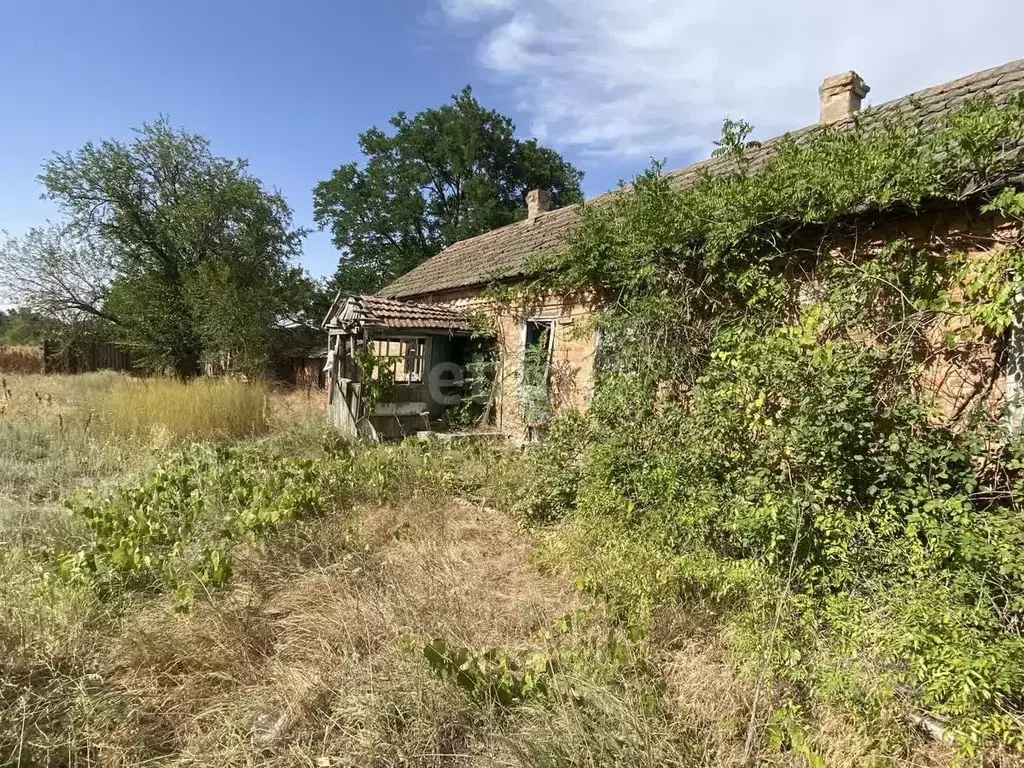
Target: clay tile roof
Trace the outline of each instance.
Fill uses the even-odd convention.
[[[353,330],[364,327],[388,330],[405,330],[428,331],[465,334],[470,331],[468,318],[457,310],[441,305],[421,304],[371,295],[352,295],[345,298],[336,299],[325,325]]]
[[[523,220],[456,243],[399,278],[378,293],[382,296],[400,298],[486,284],[493,281],[524,276],[528,271],[531,258],[535,255],[564,245],[568,234],[578,223],[579,206],[573,205],[542,214],[532,220]],[[859,113],[862,123],[869,124],[902,114],[911,114],[926,121],[938,119],[971,98],[987,94],[1002,102],[1024,90],[1024,58],[992,69],[986,70],[891,101]],[[690,187],[705,173],[714,173],[729,167],[730,158],[711,158],[666,174],[676,188]],[[751,171],[760,170],[774,153],[781,136],[765,141],[748,155]],[[809,138],[818,124],[787,134],[799,140]],[[612,191],[591,199],[588,204],[598,203],[622,192]],[[843,121],[852,126],[852,118]]]

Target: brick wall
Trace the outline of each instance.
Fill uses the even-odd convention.
[[[554,323],[555,335],[552,353],[550,384],[550,402],[553,412],[585,408],[591,395],[595,344],[595,334],[589,323],[593,312],[588,308],[559,296],[540,297],[525,307],[491,301],[483,296],[483,288],[470,288],[412,297],[411,301],[448,304],[488,318],[495,332],[499,354],[499,366],[495,376],[494,425],[513,440],[526,437],[527,429],[520,400],[520,368],[523,352],[523,325],[527,319],[551,319]]]
[[[855,235],[836,242],[827,255],[856,261],[867,258],[881,247],[898,239],[907,239],[914,248],[940,254],[962,253],[973,259],[985,259],[1016,238],[1018,234],[1013,223],[995,214],[981,214],[976,206],[966,204],[955,208],[931,211],[913,215],[893,216],[861,222]],[[1006,379],[998,357],[1007,339],[993,339],[977,327],[973,339],[953,349],[948,348],[945,339],[947,330],[969,328],[970,322],[964,316],[938,317],[925,334],[914,361],[921,369],[920,386],[933,393],[937,416],[941,418],[952,416],[969,404],[980,399],[992,413],[1001,413],[1006,407]]]

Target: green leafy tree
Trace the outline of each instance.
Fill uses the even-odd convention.
[[[419,113],[411,118],[401,111],[390,119],[391,134],[374,127],[361,134],[358,140],[366,162],[344,164],[314,188],[314,212],[317,225],[332,232],[334,245],[342,252],[335,284],[342,289],[368,292],[376,290],[455,242],[513,222],[525,216],[524,194],[535,187],[550,190],[554,207],[581,201],[581,173],[554,151],[515,136],[515,126],[509,118],[482,106],[467,87],[446,105]]]
[[[259,371],[265,362],[275,323],[282,317],[301,313],[306,277],[294,264],[304,232],[292,226],[291,211],[280,192],[268,190],[248,172],[246,160],[214,156],[205,137],[172,128],[165,117],[140,127],[131,143],[107,140],[49,159],[40,178],[49,198],[56,201],[69,221],[59,237],[40,234],[8,245],[0,255],[1,264],[19,264],[25,277],[13,279],[15,289],[30,307],[88,314],[105,319],[119,340],[134,349],[141,363],[152,370],[172,370],[181,377],[197,374],[203,361],[229,362],[234,370]],[[74,274],[71,241],[93,259],[91,273],[77,282],[66,279]]]

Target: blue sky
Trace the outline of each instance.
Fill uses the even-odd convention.
[[[163,112],[177,125],[209,136],[218,154],[247,157],[255,174],[287,195],[299,224],[311,226],[311,188],[339,164],[358,158],[357,133],[403,109],[411,113],[440,103],[469,82],[483,103],[512,116],[523,136],[536,136],[586,171],[585,191],[593,195],[638,172],[655,156],[676,167],[706,155],[725,115],[750,119],[765,137],[816,119],[816,87],[824,76],[853,67],[871,84],[874,103],[1024,55],[1024,5],[1017,0],[974,0],[969,9],[954,0],[863,0],[855,7],[800,0],[736,0],[728,4],[679,0],[397,0],[183,0],[160,4],[135,0],[0,0],[0,227],[15,234],[56,215],[34,178],[50,152],[76,149],[87,140],[129,136],[130,128]],[[331,274],[338,258],[325,233],[313,233],[306,242],[304,264],[315,275]]]

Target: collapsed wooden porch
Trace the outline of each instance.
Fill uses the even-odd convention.
[[[458,363],[470,335],[469,318],[448,306],[415,303],[369,295],[338,294],[323,324],[329,335],[326,361],[328,413],[332,424],[345,436],[376,441],[434,429],[446,407],[459,401],[463,384],[461,368]]]

